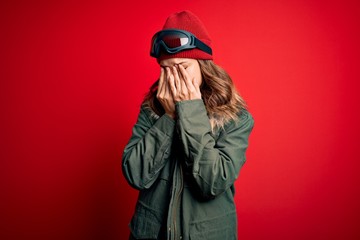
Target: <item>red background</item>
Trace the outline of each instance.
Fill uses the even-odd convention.
[[[239,239],[360,239],[360,204],[359,102],[360,4],[356,1],[266,1],[214,1],[131,1],[127,2],[53,1],[1,1],[0,10],[1,37],[0,96],[1,107],[0,178],[0,239],[126,239],[129,232],[127,226],[134,209],[137,193],[126,184],[120,168],[122,151],[131,134],[131,129],[136,120],[142,98],[159,73],[158,64],[149,55],[150,38],[161,28],[169,14],[186,9],[193,11],[205,24],[213,40],[214,61],[229,72],[241,94],[246,99],[255,120],[255,127],[251,136],[246,163],[236,184],[237,190],[236,198],[239,224]]]

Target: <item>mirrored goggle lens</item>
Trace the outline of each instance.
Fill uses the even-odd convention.
[[[166,44],[167,47],[171,48],[175,48],[186,45],[189,43],[189,39],[185,34],[177,33],[171,33],[173,34],[168,34],[162,37],[162,41]]]

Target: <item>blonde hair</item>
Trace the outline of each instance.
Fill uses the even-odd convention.
[[[224,69],[217,65],[211,60],[198,60],[202,77],[202,82],[200,89],[202,96],[208,115],[212,131],[217,128],[223,128],[225,124],[231,120],[235,120],[242,109],[246,109],[246,104],[237,91],[230,76],[228,74]],[[150,90],[145,97],[143,103],[144,105],[152,110],[157,118],[165,113],[163,108],[156,96],[159,79],[150,88]]]

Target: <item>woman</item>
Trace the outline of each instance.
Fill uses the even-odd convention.
[[[245,103],[236,91],[231,79],[226,72],[212,61],[211,41],[205,28],[199,19],[188,10],[170,15],[162,30],[153,36],[150,56],[156,57],[161,69],[159,80],[152,86],[143,103],[130,140],[123,153],[122,167],[124,175],[130,185],[140,191],[135,211],[130,224],[131,234],[130,239],[171,239],[220,240],[237,239],[237,219],[234,201],[234,183],[245,160],[245,154],[248,144],[248,138],[254,123],[252,116],[245,108]]]

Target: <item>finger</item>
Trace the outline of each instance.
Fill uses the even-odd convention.
[[[159,80],[157,94],[158,96],[163,93],[164,85],[165,72],[164,68],[161,67],[160,78]]]
[[[169,73],[171,74],[169,78],[168,84],[167,84],[169,92],[170,93],[172,97],[176,96],[177,92],[175,81],[175,77],[172,71]]]
[[[168,81],[171,74],[169,67],[165,67],[166,77],[166,81]]]
[[[178,66],[179,67],[179,71],[181,74],[181,75],[184,80],[189,79],[190,79],[190,77],[188,73],[185,69],[180,63]]]
[[[166,77],[165,77],[163,85],[164,85],[164,92],[165,94],[167,90],[167,86],[169,79],[170,76],[168,67],[165,67],[165,69]]]
[[[183,67],[181,64],[178,64],[177,67],[178,67],[178,71],[180,79],[181,93],[181,98],[185,100],[186,99],[188,98],[188,90],[186,84],[184,75],[183,75],[180,67],[184,68]]]
[[[191,78],[188,73],[182,65],[179,65],[179,68],[182,75],[187,88],[190,92],[193,92],[195,89],[191,80]]]
[[[166,67],[167,77],[167,79],[165,83],[164,82],[165,86],[165,93],[167,97],[170,92],[169,90],[169,86],[170,82],[172,82],[174,77],[173,76],[169,67]]]
[[[176,64],[177,68],[180,79],[184,79],[184,75],[183,77],[181,70],[180,69],[181,64],[177,64],[177,66]]]
[[[180,74],[178,68],[178,66],[175,67],[174,65],[173,70],[175,81],[175,83],[176,91],[179,92],[181,91],[181,78],[180,80],[181,76],[178,74]]]
[[[188,94],[188,89],[185,82],[185,79],[182,78],[181,81],[181,94],[180,94],[182,99],[186,99]]]
[[[170,90],[172,96],[175,97],[177,93],[176,81],[176,77],[172,72],[171,75],[169,79],[168,86],[168,87]]]

